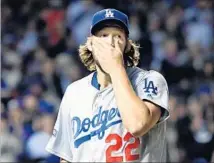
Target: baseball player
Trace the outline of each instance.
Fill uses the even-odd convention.
[[[129,23],[127,15],[115,9],[105,9],[98,12],[93,16],[90,36],[85,44],[80,46],[79,53],[81,59],[83,63],[89,70],[94,71],[88,76],[71,84],[67,88],[61,103],[56,123],[54,127],[53,134],[46,148],[47,151],[60,157],[62,162],[166,162],[166,141],[165,137],[166,131],[166,120],[169,116],[168,105],[168,99],[169,95],[168,91],[167,82],[161,74],[155,71],[146,71],[136,67],[139,60],[139,54],[138,47],[129,38]]]

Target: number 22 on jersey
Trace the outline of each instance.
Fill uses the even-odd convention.
[[[132,150],[140,148],[139,147],[140,143],[140,139],[138,138],[133,137],[133,135],[130,135],[132,134],[128,132],[123,138],[120,135],[116,134],[109,134],[104,142],[109,143],[113,141],[117,143],[114,144],[109,146],[106,151],[106,162],[117,162],[130,161],[134,161],[139,159],[139,154],[131,154]],[[114,151],[118,151],[122,146],[123,145],[123,141],[130,142],[128,141],[132,138],[134,138],[134,142],[127,144],[124,149],[125,154],[122,154],[126,156],[122,157],[124,156],[112,156],[112,152]]]

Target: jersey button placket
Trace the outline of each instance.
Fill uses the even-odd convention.
[[[98,106],[99,102],[100,97],[99,99],[100,95],[99,93],[98,93],[95,98],[94,103],[92,106],[92,110],[96,111],[96,109],[97,109],[99,105]]]
[[[95,156],[95,152],[97,151],[96,147],[97,149],[97,139],[98,139],[97,135],[93,135],[92,137],[91,135],[91,157],[90,161],[92,162],[96,162],[96,159],[94,158]],[[101,105],[100,104],[100,97],[102,97],[100,93],[98,93],[95,98],[92,110],[93,110],[92,115],[93,113],[92,117],[96,114],[98,109]],[[92,131],[92,132],[96,130],[96,129],[95,127]]]

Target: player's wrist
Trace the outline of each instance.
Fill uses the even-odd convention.
[[[118,65],[117,68],[116,66],[114,70],[113,68],[113,72],[112,70],[109,74],[111,78],[111,79],[116,78],[118,78],[119,74],[120,76],[121,74],[126,72],[125,69],[126,68],[122,65]]]

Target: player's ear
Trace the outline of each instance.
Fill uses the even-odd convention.
[[[127,39],[127,41],[125,49],[125,53],[128,53],[131,49],[131,44],[129,39]]]

